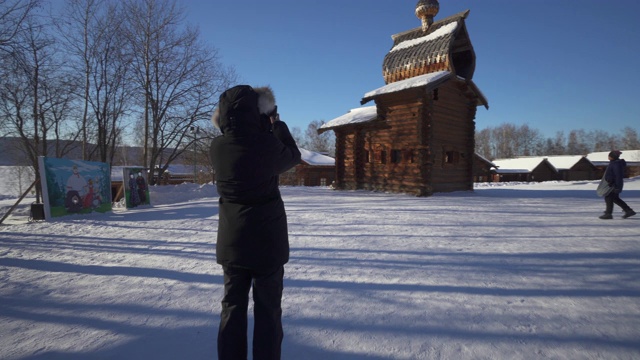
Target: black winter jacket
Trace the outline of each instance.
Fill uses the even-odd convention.
[[[284,205],[278,187],[278,175],[288,170],[300,162],[301,155],[285,123],[280,121],[275,122],[271,127],[267,116],[275,107],[275,100],[269,88],[257,88],[260,103],[261,123],[255,123],[254,116],[240,117],[231,121],[214,114],[214,124],[218,125],[224,135],[213,139],[210,148],[210,156],[215,173],[219,200],[219,220],[216,249],[217,262],[222,265],[240,267],[256,270],[268,270],[285,264],[289,258],[289,248],[287,222]]]
[[[606,182],[613,187],[615,192],[618,193],[622,191],[623,187],[623,181],[626,165],[626,161],[623,159],[619,159],[615,160],[611,160],[606,170],[604,177]]]

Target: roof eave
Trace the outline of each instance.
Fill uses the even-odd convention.
[[[375,126],[376,122],[380,118],[377,116],[369,120],[353,123],[349,123],[337,125],[334,126],[321,128],[317,130],[318,134],[321,134],[327,131],[332,130],[351,127],[368,127]]]
[[[451,79],[452,79],[454,73],[450,73],[445,76],[443,76],[427,84],[408,88],[404,88],[396,91],[392,91],[366,97],[363,98],[360,103],[363,105],[376,98],[386,96],[384,95],[394,94],[411,91],[415,91],[417,89],[424,89],[425,93],[433,90],[440,86]]]
[[[489,109],[489,105],[487,99],[482,92],[472,80],[465,80],[472,90],[476,95],[478,97],[477,106],[483,105],[487,110]]]
[[[445,18],[439,20],[434,22],[430,27],[431,28],[441,24],[450,22],[454,20],[466,19],[470,13],[470,9],[460,12]],[[395,39],[403,35],[409,34],[415,32],[421,32],[423,31],[421,26],[420,26],[392,35],[391,37],[395,42]]]

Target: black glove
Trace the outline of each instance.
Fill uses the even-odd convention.
[[[278,110],[278,108],[279,107],[275,106],[272,112],[269,114],[268,115],[270,119],[271,123],[273,123],[279,121],[280,121]]]

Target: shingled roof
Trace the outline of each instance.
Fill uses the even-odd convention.
[[[369,106],[367,107],[357,108],[351,110],[346,114],[340,116],[324,124],[318,129],[318,133],[320,134],[326,131],[341,127],[346,126],[365,123],[373,121],[377,118],[377,110],[376,106]]]
[[[475,68],[475,54],[467,32],[464,20],[469,14],[468,10],[435,22],[425,30],[420,27],[401,33],[392,36],[394,43],[383,62],[383,76],[387,84],[430,73],[441,71],[449,71],[468,80],[472,79]]]

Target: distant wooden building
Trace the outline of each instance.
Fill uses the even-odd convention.
[[[335,180],[335,159],[331,157],[318,153],[299,148],[301,152],[302,162],[287,172],[281,175],[279,181],[280,185],[301,186],[330,186]]]
[[[598,179],[597,174],[597,168],[585,156],[579,155],[569,155],[567,156],[548,156],[547,159],[557,171],[557,180],[567,181],[588,180],[593,180]]]
[[[524,157],[526,158],[504,159],[497,159],[492,161],[496,165],[496,169],[492,170],[494,174],[494,181],[499,182],[537,182],[557,180],[558,173],[554,166],[545,158],[535,157]]]
[[[496,165],[492,162],[476,153],[474,154],[473,177],[473,182],[491,182],[493,178],[492,173],[492,169],[496,169]]]
[[[621,154],[620,158],[625,160],[626,164],[625,177],[628,178],[638,176],[640,176],[640,150],[621,150]],[[608,157],[609,151],[604,152],[594,152],[587,155],[587,159],[596,166],[596,178],[600,179],[603,175],[605,170],[609,163]]]
[[[357,109],[322,126],[318,132],[333,130],[336,136],[336,189],[363,189],[410,193],[425,197],[433,193],[473,189],[474,169],[474,140],[476,107],[480,105],[488,106],[487,101],[472,80],[475,68],[475,55],[465,24],[469,10],[433,23],[439,7],[436,0],[422,1],[417,4],[416,15],[423,21],[423,26],[392,36],[394,43],[383,62],[383,76],[387,85],[365,94],[360,104],[375,101],[375,107]]]

